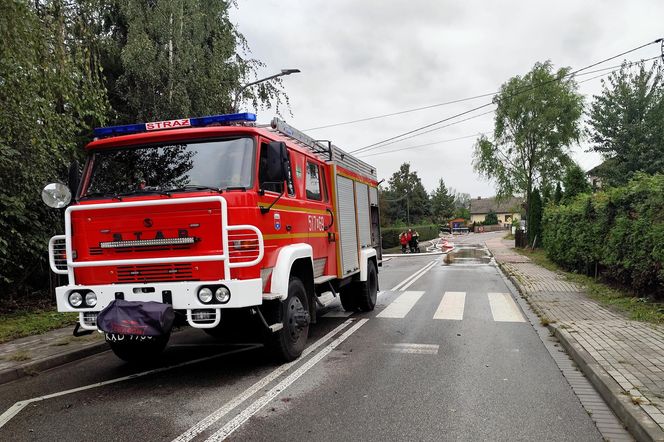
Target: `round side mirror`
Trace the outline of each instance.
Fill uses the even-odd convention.
[[[51,183],[46,185],[41,194],[43,202],[48,206],[52,208],[65,208],[71,201],[72,196],[70,189],[66,185],[59,183]]]

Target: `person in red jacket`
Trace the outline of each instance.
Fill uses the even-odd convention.
[[[404,253],[407,251],[408,245],[409,239],[408,241],[407,234],[404,232],[402,232],[399,237],[401,246],[402,248],[402,253]]]

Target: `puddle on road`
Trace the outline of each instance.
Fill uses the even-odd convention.
[[[491,263],[493,258],[485,246],[481,245],[462,244],[456,247],[444,257],[442,261],[444,266],[453,265],[485,265]]]

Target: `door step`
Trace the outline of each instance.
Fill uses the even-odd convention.
[[[324,276],[320,276],[314,279],[314,283],[315,285],[319,285],[330,281],[336,279],[336,275],[322,275]]]
[[[322,308],[327,306],[333,302],[336,297],[336,296],[335,292],[327,291],[316,297],[316,302],[318,306]]]

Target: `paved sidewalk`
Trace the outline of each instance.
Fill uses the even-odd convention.
[[[631,320],[611,311],[588,297],[581,287],[567,281],[564,276],[532,263],[528,258],[511,250],[515,242],[497,238],[487,239],[486,244],[498,263],[518,287],[522,294],[540,317],[550,323],[549,327],[554,331],[573,358],[609,404],[638,440],[664,440],[664,327]]]
[[[50,331],[41,335],[22,338],[0,344],[0,384],[14,380],[27,375],[35,375],[39,372],[106,350],[108,347],[100,333],[95,333],[81,337],[72,336],[73,326]]]

